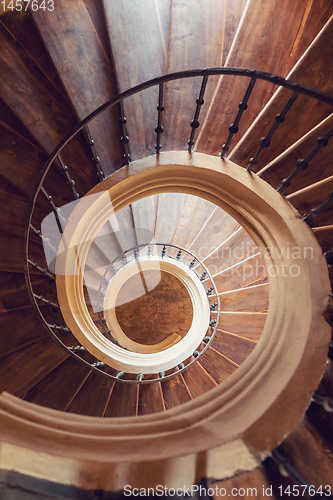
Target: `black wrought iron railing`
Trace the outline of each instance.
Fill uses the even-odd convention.
[[[105,177],[102,167],[103,160],[99,156],[89,130],[89,124],[108,108],[118,106],[123,135],[118,139],[123,147],[125,165],[131,161],[130,144],[124,112],[124,103],[126,99],[152,87],[158,87],[157,117],[155,154],[159,154],[162,150],[161,135],[167,133],[169,123],[163,123],[164,99],[165,86],[168,82],[198,77],[202,79],[200,91],[193,110],[189,110],[189,135],[188,144],[183,146],[191,153],[195,143],[195,135],[200,125],[199,119],[209,78],[215,76],[224,76],[230,78],[235,76],[249,79],[249,83],[235,114],[235,118],[228,131],[221,130],[221,157],[226,156],[229,150],[232,137],[237,134],[242,117],[249,105],[252,92],[258,79],[292,91],[292,95],[281,111],[274,117],[272,125],[267,135],[261,138],[258,148],[253,157],[248,160],[249,175],[253,175],[252,168],[257,162],[263,149],[270,147],[274,134],[278,127],[282,127],[287,114],[300,94],[333,106],[333,97],[324,93],[276,75],[251,69],[225,67],[183,71],[162,76],[140,84],[114,97],[95,110],[77,125],[58,145],[50,155],[43,168],[39,184],[32,198],[27,217],[25,236],[25,274],[29,294],[38,317],[48,332],[72,355],[93,369],[102,371],[103,366],[100,361],[85,353],[85,349],[73,343],[69,345],[58,338],[59,333],[70,338],[70,333],[66,325],[62,325],[61,319],[54,286],[49,297],[45,297],[36,291],[31,270],[37,269],[45,278],[54,282],[54,274],[47,270],[44,260],[40,263],[32,254],[32,242],[36,243],[38,239],[52,248],[52,242],[46,240],[40,229],[41,221],[35,209],[38,196],[42,193],[55,217],[61,234],[66,224],[66,218],[62,212],[62,207],[58,207],[44,185],[51,167],[60,168],[65,182],[75,200],[86,193],[78,193],[76,181],[70,167],[63,162],[61,155],[63,151],[78,134],[83,133],[90,148],[92,163],[95,167],[99,182]],[[320,149],[325,146],[333,134],[333,128],[322,138],[318,138],[318,144],[310,152],[304,151],[304,158],[300,158],[293,173],[287,178],[282,180],[277,190],[282,194],[295,176],[304,171]],[[317,215],[331,206],[333,202],[333,192],[327,200],[304,215],[303,219],[311,225]],[[40,304],[50,307],[57,321],[47,321]],[[118,374],[108,374],[118,379]],[[54,190],[59,190],[59,186],[54,186]],[[224,133],[227,138],[223,144]],[[182,366],[179,370],[186,369]]]

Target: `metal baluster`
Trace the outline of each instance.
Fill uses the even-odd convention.
[[[101,167],[100,162],[100,157],[97,155],[95,147],[95,143],[91,136],[88,126],[85,126],[84,129],[86,136],[88,145],[89,145],[91,150],[92,156],[92,160],[95,164],[97,169],[97,175],[99,179],[100,182],[105,179],[104,173]]]
[[[250,160],[247,169],[248,171],[252,171],[252,166],[256,164],[259,156],[262,150],[269,147],[271,143],[271,139],[273,135],[278,128],[281,123],[285,120],[285,117],[295,101],[299,93],[295,91],[291,97],[281,113],[276,115],[274,124],[271,128],[269,132],[266,137],[262,137],[260,140],[260,145],[254,156]]]
[[[74,199],[79,199],[80,197],[79,193],[77,191],[75,186],[75,182],[71,177],[69,173],[68,167],[65,164],[59,154],[57,157],[57,158],[60,164],[62,171],[64,172],[67,179],[67,183],[71,188],[73,193]]]
[[[208,75],[205,75],[202,80],[201,88],[200,91],[198,99],[196,101],[197,106],[196,107],[195,114],[193,119],[190,123],[191,129],[192,127],[190,138],[188,142],[188,149],[189,153],[192,149],[193,144],[194,146],[194,138],[196,129],[198,128],[200,124],[198,120],[200,113],[201,107],[204,103],[204,99],[203,99],[208,79]]]
[[[319,215],[322,212],[328,208],[333,204],[333,192],[331,192],[328,199],[319,206],[314,209],[311,209],[309,213],[303,216],[303,220],[308,223],[311,227],[313,227],[314,221],[313,219]]]
[[[57,253],[56,249],[53,246],[50,242],[49,238],[43,237],[41,231],[36,229],[31,223],[30,226],[30,227],[36,235],[40,237],[43,242],[44,243],[55,253]]]
[[[326,412],[331,413],[333,412],[333,398],[327,397],[322,396],[316,393],[314,393],[312,397],[312,402],[313,402],[322,406]]]
[[[42,275],[47,277],[52,280],[55,281],[55,277],[52,273],[48,272],[46,268],[43,268],[39,266],[37,262],[34,262],[29,259],[28,258],[28,263],[33,267],[37,269]]]
[[[120,121],[122,128],[122,133],[121,142],[124,147],[125,152],[123,156],[124,158],[124,165],[128,165],[131,160],[131,156],[129,150],[129,138],[127,134],[127,130],[126,123],[127,121],[125,116],[124,115],[124,110],[123,101],[121,101],[120,104],[120,110],[121,116]]]
[[[60,306],[56,303],[52,302],[52,300],[51,299],[47,299],[42,296],[43,295],[38,295],[34,293],[33,292],[33,296],[37,299],[38,299],[47,304],[53,306],[51,307],[59,308],[60,310]]]
[[[53,201],[52,196],[48,195],[48,194],[44,188],[45,187],[41,187],[41,190],[44,195],[51,206],[54,212],[59,231],[62,235],[63,231],[63,226],[67,225],[67,220],[63,217],[61,213],[61,209],[55,205]]]
[[[283,193],[285,189],[289,187],[291,182],[300,172],[304,171],[308,168],[310,160],[314,157],[321,148],[326,146],[329,140],[333,135],[333,128],[323,137],[318,137],[317,144],[312,150],[305,158],[301,158],[297,160],[297,166],[291,174],[287,178],[282,181],[280,185],[277,189],[277,192]]]
[[[297,484],[302,485],[309,485],[308,481],[300,474],[289,460],[285,457],[277,450],[272,450],[271,456],[274,461],[278,466],[280,474],[285,477],[290,477],[291,480]]]
[[[71,330],[69,328],[62,325],[50,324],[48,324],[49,328],[62,331],[62,332],[67,333],[71,333]]]
[[[157,135],[156,144],[155,148],[156,154],[159,154],[161,147],[160,139],[163,132],[162,119],[162,114],[164,110],[163,101],[163,93],[164,87],[163,83],[159,85],[159,102],[157,108],[158,111],[157,126],[155,129],[155,131]]]
[[[221,157],[225,157],[229,149],[230,143],[233,137],[239,130],[238,126],[243,113],[247,108],[247,103],[252,92],[255,83],[257,78],[252,78],[249,84],[243,99],[239,104],[239,110],[235,119],[234,123],[229,126],[229,135],[225,143],[222,147]]]

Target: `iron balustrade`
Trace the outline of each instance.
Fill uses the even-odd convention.
[[[275,117],[275,122],[266,136],[261,139],[259,147],[253,158],[249,160],[249,171],[256,162],[262,150],[270,145],[270,141],[277,128],[282,125],[286,115],[300,93],[333,106],[333,97],[304,85],[283,78],[277,75],[252,69],[229,67],[181,71],[162,76],[140,84],[112,98],[91,113],[73,128],[69,134],[63,138],[50,155],[44,166],[38,186],[31,200],[28,212],[25,233],[25,256],[24,269],[28,291],[34,307],[40,320],[48,332],[72,355],[77,357],[90,368],[100,371],[105,368],[103,363],[96,359],[89,363],[76,353],[82,354],[86,351],[65,345],[52,331],[63,332],[65,331],[52,327],[53,323],[47,322],[42,313],[37,301],[42,301],[55,307],[59,305],[50,299],[45,299],[43,295],[34,292],[30,275],[30,266],[35,267],[49,278],[48,273],[44,273],[44,267],[40,265],[35,266],[36,259],[29,257],[29,250],[30,230],[37,235],[48,245],[52,248],[51,244],[32,223],[32,219],[37,198],[40,192],[43,192],[55,215],[61,234],[63,225],[67,222],[62,215],[61,210],[53,201],[52,197],[46,191],[43,184],[50,168],[55,162],[59,161],[65,175],[64,180],[72,189],[74,198],[78,198],[75,183],[70,176],[67,168],[62,162],[60,154],[65,146],[82,131],[85,133],[89,145],[91,149],[93,162],[96,164],[99,181],[103,180],[104,176],[88,126],[93,120],[105,110],[118,105],[120,110],[120,120],[122,128],[122,135],[119,139],[124,149],[124,162],[126,166],[131,160],[129,141],[124,113],[124,103],[125,99],[155,86],[159,88],[157,126],[155,130],[157,136],[156,143],[156,153],[159,154],[161,149],[161,135],[167,128],[165,123],[162,127],[162,114],[165,108],[164,99],[164,85],[169,81],[200,77],[202,81],[199,96],[197,100],[193,120],[189,123],[192,129],[187,148],[190,152],[195,144],[194,138],[196,129],[200,126],[198,119],[200,113],[208,77],[215,76],[223,76],[227,77],[240,76],[250,80],[245,94],[238,107],[238,111],[233,122],[229,127],[229,134],[225,143],[222,147],[221,157],[224,157],[229,149],[232,137],[238,132],[238,127],[243,114],[247,107],[254,86],[257,80],[266,81],[279,87],[283,87],[292,91],[292,95],[280,114]],[[318,145],[303,159],[299,159],[296,170],[279,186],[278,191],[282,192],[294,177],[307,167],[309,162],[321,148],[326,145],[332,135],[333,131],[329,131],[324,137],[318,139]],[[328,200],[312,210],[303,219],[312,225],[313,218],[331,205],[333,201],[333,194]],[[204,270],[199,278],[203,281],[209,276],[208,271]],[[121,379],[125,374],[117,373],[114,378]],[[166,255],[166,245],[162,249],[161,256]],[[220,302],[217,294],[218,301],[214,308],[211,304],[212,312]],[[207,294],[211,293],[214,288],[208,287]],[[144,377],[139,376],[138,381],[145,382]],[[187,367],[180,367],[180,371]],[[181,248],[180,259],[183,250]],[[164,374],[165,378],[169,376]]]

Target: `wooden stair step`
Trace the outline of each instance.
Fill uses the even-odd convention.
[[[318,488],[325,485],[329,485],[333,488],[332,474],[333,462],[331,445],[323,439],[313,426],[306,420],[299,423],[295,430],[290,433],[281,446],[281,453],[291,461],[296,468],[308,482]]]
[[[10,311],[5,313],[1,312],[0,317],[1,339],[1,346],[0,357],[2,358],[11,354],[41,339],[46,333],[42,326],[37,320],[35,311],[31,306],[23,309]],[[35,324],[34,328],[30,328],[32,324]]]
[[[135,228],[133,214],[131,205],[128,205],[117,212],[110,217],[109,223],[113,232],[113,236],[117,239],[118,245],[123,251],[133,247],[137,245],[136,233]]]
[[[318,182],[304,188],[291,194],[287,198],[300,213],[302,215],[307,214],[311,209],[316,208],[326,201],[333,190],[333,175]],[[326,226],[332,221],[333,207],[331,206],[318,215],[314,220],[314,226]]]
[[[222,354],[217,351],[213,348],[209,346],[205,352],[200,358],[199,363],[213,379],[218,385],[227,378],[238,368],[238,364],[237,364]]]
[[[164,404],[166,410],[182,404],[192,399],[188,389],[183,377],[182,374],[180,374],[172,377],[172,378],[162,381],[161,384],[163,394]]]
[[[189,368],[182,373],[183,378],[190,393],[192,399],[193,399],[205,393],[214,388],[217,384],[215,381],[198,362],[194,362]]]
[[[162,390],[160,381],[148,384],[140,384],[139,387],[138,415],[145,415],[160,412],[165,410]]]
[[[299,95],[288,113],[285,121],[276,131],[271,141],[272,146],[263,150],[254,169],[256,171],[262,166],[266,165],[306,134],[328,116],[331,112],[331,106],[304,95]],[[332,85],[330,77],[330,71],[332,56],[332,38],[331,33],[333,22],[333,15],[286,78],[317,89],[327,93],[332,93]],[[261,112],[230,154],[229,159],[240,165],[245,166],[258,148],[260,139],[269,131],[274,122],[274,116],[282,111],[292,94],[291,90],[280,88]],[[276,48],[281,49],[280,44],[277,44]]]
[[[0,24],[0,45],[1,49],[0,66],[2,77],[0,84],[0,96],[9,108],[13,110],[22,123],[30,132],[37,142],[47,153],[51,152],[60,141],[77,123],[76,116],[72,113],[70,104],[65,100],[63,94],[58,91],[22,47],[15,42],[4,27]],[[71,140],[70,151],[67,147],[63,154],[64,161],[70,165],[76,164],[80,165],[80,172],[91,166],[91,159],[87,157],[86,152],[81,146],[80,139]]]
[[[1,359],[2,374],[0,392],[6,391],[22,398],[28,391],[38,383],[68,357],[68,354],[50,338],[46,337],[26,347]]]
[[[22,269],[22,272],[13,273],[9,272],[0,272],[0,288],[2,291],[2,295],[0,301],[0,312],[4,312],[29,307],[32,305],[27,290],[25,278]],[[37,289],[39,293],[45,295],[50,292],[52,293],[54,289],[54,285],[50,284],[48,278],[39,274],[31,274],[31,279],[33,286]],[[30,270],[36,273],[35,269],[31,266]]]
[[[171,6],[171,16],[168,49],[168,73],[189,69],[217,67],[222,66],[226,58],[225,52],[231,44],[235,31],[235,25],[231,30],[227,28],[230,15],[233,11],[232,23],[237,23],[241,14],[242,2],[234,8],[229,2],[211,0],[208,5],[204,2],[196,1],[187,3],[180,0],[173,0]],[[199,96],[202,78],[198,77],[194,79],[186,79],[171,81],[167,86],[165,101],[166,102],[163,123],[165,131],[165,139],[163,136],[163,149],[170,150],[186,149],[191,133],[190,121],[194,118],[196,107],[196,100]],[[211,99],[215,90],[218,78],[210,77],[208,81],[200,116],[199,123],[203,122]]]
[[[211,216],[207,219],[205,224],[199,232],[190,247],[190,250],[201,259],[204,260],[209,255],[213,253],[216,248],[220,247],[227,238],[232,235],[239,225],[237,221],[226,212],[218,207],[217,206]]]
[[[285,4],[276,9],[273,1],[260,0],[256,2],[248,2],[246,7],[225,65],[231,67],[253,68],[280,75],[286,76],[288,69],[288,57],[296,43],[306,6],[302,0],[295,1],[292,6]],[[214,98],[211,103],[208,115],[197,141],[196,150],[215,155],[219,153],[229,133],[228,128],[237,115],[239,102],[243,99],[250,80],[240,77],[223,76],[220,80]],[[277,88],[271,84],[263,81],[257,81],[249,101],[248,108],[243,115],[239,125],[239,131],[232,141],[232,146],[244,134],[259,112],[266,104]],[[280,43],[275,43],[278,35]],[[281,33],[287,33],[287,36],[280,36]]]
[[[298,159],[304,158],[316,147],[318,138],[323,137],[329,130],[333,128],[333,114],[331,114],[318,125],[314,128],[266,166],[258,172],[259,176],[276,188],[280,185],[284,178],[286,178],[296,169]],[[332,171],[330,160],[333,153],[333,141],[331,138],[326,147],[321,148],[312,160],[310,160],[308,168],[304,171],[301,171],[291,182],[291,186],[285,189],[285,194],[290,194],[296,191],[304,188],[329,176]]]
[[[11,234],[5,231],[0,230],[0,271],[10,272],[14,272],[23,273],[23,261],[22,257],[23,253],[23,240],[19,237]],[[42,248],[38,245],[36,243],[32,242],[30,246],[31,252],[35,259],[34,260],[41,262],[44,257]]]
[[[319,243],[322,248],[323,252],[325,252],[333,248],[333,225],[329,225],[325,226],[317,227],[313,228],[314,235],[315,235]]]
[[[178,193],[163,193],[158,195],[157,206],[156,224],[154,238],[155,242],[164,243],[172,243],[180,219],[183,212],[187,196],[186,194]]]
[[[65,411],[68,407],[77,393],[91,373],[89,369],[77,361],[70,357],[50,372],[47,376],[28,391],[24,398],[27,401],[61,411]]]
[[[187,195],[185,200],[184,207],[179,219],[173,240],[172,242],[184,248],[189,249],[197,235],[206,222],[211,216],[216,207],[215,205],[205,199],[190,195]]]
[[[2,141],[2,145],[0,151],[0,175],[28,197],[33,194],[41,175],[42,166],[46,160],[46,155],[42,153],[40,149],[35,146],[26,139],[11,130],[1,122],[0,125],[0,132]],[[26,165],[24,169],[21,168],[22,165]]]
[[[31,15],[28,13],[14,10],[6,13],[5,15],[1,16],[0,22],[6,29],[10,33],[12,37],[29,56],[33,60],[36,65],[53,85],[57,91],[63,93],[62,86],[55,69],[51,61],[47,50],[42,44]]]
[[[157,213],[157,208],[158,194],[153,196],[148,196],[137,201],[132,204],[133,221],[135,229],[136,237],[138,244],[143,244],[152,241],[155,230],[156,221]]]
[[[252,340],[246,339],[218,329],[211,344],[214,349],[225,356],[232,361],[238,365],[241,365],[250,354],[255,347],[257,343]]]
[[[240,312],[267,312],[268,302],[269,284],[260,284],[228,292],[220,293],[221,307],[221,311]]]
[[[111,379],[92,371],[91,373],[66,409],[67,412],[98,417],[102,417],[103,415],[115,382]]]
[[[139,390],[138,383],[128,383],[116,382],[113,387],[110,398],[105,409],[103,417],[115,417],[136,416],[138,409],[138,396]]]
[[[45,11],[37,10],[31,14],[52,60],[68,96],[80,120],[84,118],[91,112],[99,106],[116,95],[116,84],[110,60],[104,50],[84,2],[80,1],[70,3],[60,0],[55,3],[53,11]],[[118,107],[106,111],[92,122],[88,126],[95,144],[97,153],[101,160],[101,165],[107,175],[122,165],[122,149],[120,141],[121,133]],[[83,66],[82,60],[86,61]]]
[[[243,227],[239,226],[234,228],[234,230],[222,243],[205,258],[204,262],[211,274],[215,274],[240,262],[248,256],[258,252],[257,247],[253,240]]]
[[[118,89],[122,92],[140,83],[167,73],[167,52],[171,1],[157,2],[150,0],[143,2],[137,0],[132,2],[129,10],[122,0],[114,0],[111,5],[108,1],[103,0],[105,15],[116,74]],[[127,128],[132,159],[140,158],[149,155],[155,150],[156,138],[155,132],[158,100],[158,91],[154,89],[149,89],[124,101],[125,114],[127,121]],[[130,33],[127,26],[131,26]],[[128,55],[124,59],[124,54]]]
[[[264,326],[267,317],[266,313],[254,312],[230,312],[222,311],[220,318],[219,329],[224,331],[253,341],[258,342]]]
[[[288,71],[291,70],[303,54],[305,49],[311,44],[316,34],[320,32],[323,27],[333,14],[333,5],[323,0],[315,0],[307,4],[297,37],[294,44],[293,49],[289,57],[288,66]]]
[[[220,294],[221,293],[239,289],[244,287],[251,283],[251,284],[255,284],[257,281],[267,277],[267,272],[264,259],[261,253],[252,256],[230,268],[228,268],[213,276],[214,282]]]

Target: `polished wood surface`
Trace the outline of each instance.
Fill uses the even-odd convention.
[[[33,18],[72,105],[80,121],[100,105],[107,101],[117,93],[116,84],[111,62],[102,45],[88,11],[83,1],[67,2],[60,0],[55,3],[55,9],[51,11],[37,11],[32,13]],[[122,166],[122,148],[120,142],[121,133],[118,107],[106,111],[89,125],[89,129],[95,144],[97,153],[101,160],[101,168],[108,174]],[[83,58],[85,61],[85,65],[80,64]]]
[[[256,68],[283,76],[287,74],[288,55],[292,52],[302,21],[307,2],[300,0],[293,2],[292,6],[286,2],[282,2],[278,7],[275,2],[262,0],[249,2],[235,38],[225,65],[232,67]],[[200,132],[196,146],[196,150],[218,155],[228,135],[228,128],[237,115],[239,102],[243,99],[249,80],[239,77],[222,77],[218,86],[207,117]],[[260,111],[275,92],[276,88],[269,83],[257,81],[247,108],[240,123],[238,133],[231,143],[231,147],[239,140]],[[277,34],[282,32],[289,35],[279,37],[279,44],[275,43]]]
[[[61,364],[53,370],[37,384],[33,388],[29,390],[25,396],[25,400],[38,404],[62,411],[65,411],[90,374],[90,370],[76,361],[69,357]]]
[[[300,94],[291,109],[288,113],[284,123],[277,129],[271,141],[274,147],[263,150],[254,169],[256,171],[271,161],[307,133],[321,121],[325,119],[331,112],[331,106]],[[331,93],[333,88],[330,76],[330,72],[332,53],[332,34],[333,18],[332,16],[293,69],[288,75],[288,79],[313,87],[324,92]],[[266,135],[274,123],[274,116],[282,111],[292,95],[292,91],[280,88],[258,116],[230,154],[230,159],[238,164],[245,166],[259,147],[260,138]]]
[[[186,288],[178,278],[164,271],[145,270],[129,278],[121,288],[117,297],[115,311],[117,319],[122,330],[131,340],[140,344],[149,345],[158,344],[172,335],[176,334],[180,341],[191,327],[193,313],[193,308],[190,296]]]
[[[305,158],[317,145],[318,138],[325,136],[333,126],[333,114],[331,114],[298,141],[258,172],[260,176],[276,188],[281,184],[282,180],[288,177],[296,169],[298,159]],[[302,171],[291,181],[291,185],[284,190],[286,194],[292,193],[312,184],[324,179],[332,174],[332,166],[330,160],[333,153],[333,141],[331,139],[326,146],[319,150],[312,160],[310,160],[308,167],[305,171]]]

